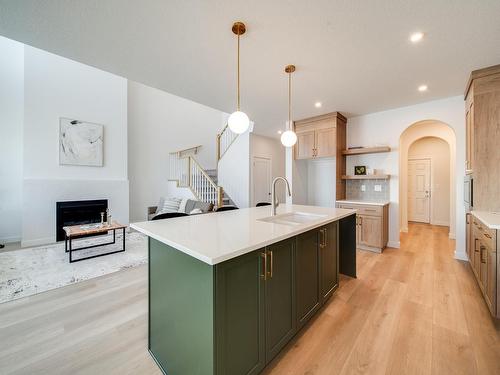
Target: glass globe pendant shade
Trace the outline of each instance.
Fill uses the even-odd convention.
[[[290,147],[294,146],[297,141],[297,136],[295,132],[291,130],[287,130],[281,134],[281,143],[286,147]]]
[[[228,120],[228,125],[231,131],[237,134],[241,134],[248,130],[250,123],[249,117],[243,112],[239,111],[234,111],[230,116]]]

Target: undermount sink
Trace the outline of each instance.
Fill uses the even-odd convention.
[[[309,213],[297,212],[289,212],[291,213],[279,214],[281,215],[272,216],[260,219],[257,220],[261,221],[286,225],[298,225],[303,224],[321,219],[326,217],[326,215],[313,214]]]

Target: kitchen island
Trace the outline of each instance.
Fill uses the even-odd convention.
[[[355,210],[294,205],[281,205],[276,216],[272,216],[270,207],[262,207],[131,224],[131,227],[149,236],[149,351],[165,374],[233,375],[260,373],[264,368],[321,307],[338,287],[339,270],[355,277]]]

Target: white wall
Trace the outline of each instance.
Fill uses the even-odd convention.
[[[250,134],[250,156],[251,160],[250,191],[250,205],[255,207],[256,202],[253,195],[254,190],[253,187],[254,182],[253,179],[253,157],[260,157],[269,158],[271,161],[271,178],[273,179],[279,176],[285,176],[285,148],[278,139],[271,138],[254,134]],[[278,198],[282,203],[285,199],[285,185],[280,183],[276,190]]]
[[[241,208],[250,207],[250,131],[239,135],[223,156],[218,165],[218,183],[225,190],[237,207]]]
[[[358,163],[382,170],[391,175],[390,186],[390,197],[391,201],[389,223],[390,228],[389,239],[389,246],[399,246],[400,221],[399,216],[399,139],[404,130],[411,125],[422,120],[436,120],[444,122],[452,128],[456,137],[456,150],[455,169],[456,173],[455,186],[456,214],[453,219],[456,225],[456,257],[465,259],[465,211],[462,200],[463,194],[463,184],[465,156],[465,141],[464,102],[461,96],[449,98],[357,117],[349,118],[347,128],[347,140],[348,146],[355,145],[370,146],[378,144],[383,144],[391,147],[392,151],[386,154],[370,155],[348,159],[348,170]]]
[[[449,226],[450,224],[450,148],[447,142],[437,137],[425,137],[416,141],[410,146],[408,154],[408,159],[431,159],[431,205],[430,220],[431,224]]]
[[[24,81],[24,103],[23,206],[23,229],[22,242],[23,246],[55,241],[55,201],[103,198],[108,198],[112,215],[117,220],[127,224],[129,217],[127,168],[127,81],[123,78],[29,46],[25,46]],[[104,125],[104,167],[95,167],[59,165],[59,117],[65,117],[97,123]]]
[[[293,192],[292,202],[296,204],[311,205],[329,207],[335,207],[336,197],[336,158],[325,158],[310,160],[294,160],[293,153],[290,149],[286,154],[287,166],[287,179],[291,181]],[[288,167],[289,163],[292,164],[291,168]]]
[[[187,189],[176,189],[175,183],[167,181],[169,173],[169,153],[198,145],[202,146],[195,157],[204,169],[216,169],[216,134],[221,128],[225,118],[223,112],[139,83],[128,81],[128,111],[129,155],[128,172],[130,183],[130,221],[141,221],[147,218],[146,211],[147,207],[156,205],[161,196],[179,196],[192,197],[192,193]]]
[[[23,104],[24,96],[24,45],[6,38],[0,37],[0,148],[1,152],[0,165],[0,243],[20,241],[22,231],[22,157],[23,149],[22,145],[24,108]]]

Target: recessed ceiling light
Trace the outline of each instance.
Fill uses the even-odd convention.
[[[322,107],[322,103],[321,102],[317,102],[314,104],[316,108],[321,108]]]
[[[418,87],[418,91],[423,92],[427,91],[428,90],[428,86],[426,85],[421,85]]]
[[[278,134],[282,134],[282,130],[278,130],[277,132]]]
[[[410,35],[410,38],[409,38],[412,43],[416,43],[420,42],[423,38],[424,37],[424,33],[422,32],[415,32]]]

